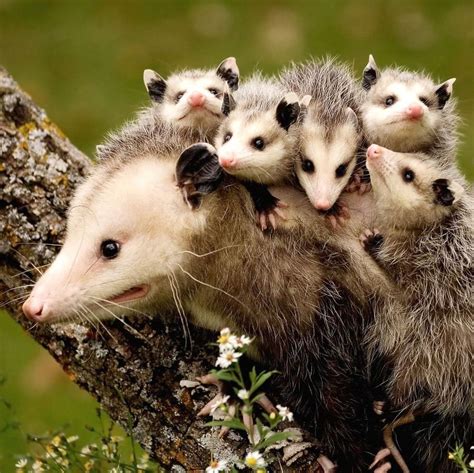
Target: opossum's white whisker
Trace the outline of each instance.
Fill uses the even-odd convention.
[[[1,293],[0,292],[0,296],[2,296],[12,291],[13,291],[24,288],[30,287],[34,287],[34,284],[26,284],[28,285],[23,285],[14,287],[7,290]]]
[[[39,324],[39,322],[36,322],[36,323],[32,325],[32,326],[27,329],[28,333],[29,332],[35,329]]]
[[[87,311],[104,329],[112,339],[116,342],[117,342],[117,340],[114,336],[102,321],[101,321],[99,317],[94,314],[94,313],[89,307],[85,306],[84,307]]]
[[[24,243],[18,243],[19,246],[27,245],[36,246],[47,246],[60,247],[63,245],[61,244],[56,244],[41,242],[26,242]]]
[[[24,274],[31,272],[31,269],[27,269],[12,276],[13,278],[18,277]],[[51,265],[50,264],[50,263],[42,265],[36,267],[39,268],[44,268]]]
[[[2,304],[0,304],[0,308],[6,307],[7,306],[11,304],[17,303],[20,301],[22,302],[26,300],[29,296],[29,294],[26,294],[7,301]]]
[[[100,257],[98,257],[87,269],[83,274],[84,277],[100,259]]]
[[[110,314],[114,318],[118,320],[126,327],[135,335],[139,338],[148,342],[148,340],[134,328],[126,322],[125,321],[125,320],[118,316],[109,309],[102,304],[97,301],[93,301],[93,303]]]
[[[87,225],[83,224],[83,229],[80,242],[76,252],[75,256],[71,265],[69,271],[68,275],[66,279],[66,283],[64,287],[66,287],[69,285],[71,276],[72,275],[72,271],[75,265],[81,248],[84,240],[86,226]]]
[[[79,315],[81,319],[82,323],[89,324],[94,328],[97,333],[101,338],[101,339],[105,341],[105,337],[104,336],[100,330],[100,327],[95,324],[92,319],[89,318],[87,312],[87,307],[82,304],[80,304],[81,311]]]
[[[208,256],[217,253],[226,249],[234,248],[244,246],[242,245],[229,245],[224,247],[202,254],[198,254],[193,252],[189,250],[185,250],[180,252],[175,253],[176,255],[181,254],[190,254],[196,257],[200,258]]]
[[[193,343],[186,313],[182,304],[180,293],[179,284],[176,276],[172,270],[170,274],[171,276],[171,280],[174,284],[176,297],[175,302],[180,310],[181,310],[182,318],[184,322],[186,335],[189,338],[191,350]]]
[[[126,306],[122,304],[98,297],[97,296],[87,295],[87,297],[94,299],[96,299],[102,302],[111,304],[120,308],[127,310],[129,310],[140,315],[142,315],[146,317],[149,315],[145,313],[131,307]]]
[[[191,274],[187,271],[179,264],[177,264],[181,271],[188,276],[193,280],[198,283],[222,293],[234,300],[241,305],[247,310],[250,311],[250,309],[233,295],[220,288],[214,286],[210,284],[204,282],[198,279]]]
[[[136,280],[131,278],[118,278],[118,279],[107,281],[104,282],[91,285],[88,285],[88,288],[92,288],[108,284],[112,284],[117,282],[124,281],[136,282]]]
[[[41,275],[44,273],[30,260],[24,255],[20,252],[14,248],[12,248],[12,252],[13,251],[19,255],[19,256],[24,258],[28,264],[29,264]]]
[[[175,303],[183,330],[183,332],[185,340],[185,348],[187,348],[187,340],[188,334],[187,327],[185,321],[185,316],[181,311],[180,305],[179,305],[175,286],[170,274],[167,274],[168,278],[170,285],[170,286],[172,293],[173,299]]]

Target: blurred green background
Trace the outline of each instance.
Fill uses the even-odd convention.
[[[455,91],[463,121],[463,143],[459,155],[460,165],[470,180],[474,180],[474,121],[473,90],[474,0],[453,1],[403,1],[398,0],[345,2],[338,0],[316,1],[163,1],[82,1],[0,0],[0,61],[64,131],[75,145],[90,155],[106,133],[131,117],[136,109],[148,102],[142,80],[142,70],[149,67],[165,75],[178,68],[216,65],[225,57],[235,55],[243,76],[258,68],[271,74],[290,61],[328,54],[350,61],[361,72],[371,52],[380,66],[396,63],[415,69],[425,69],[441,80],[456,77]],[[46,355],[4,314],[0,314],[0,375],[6,375],[7,382],[0,390],[0,396],[11,400],[24,431],[37,433],[70,422],[75,433],[80,432],[84,423],[94,423],[94,402],[57,371]],[[21,435],[11,432],[0,436],[0,471],[11,471],[10,454],[25,451]]]

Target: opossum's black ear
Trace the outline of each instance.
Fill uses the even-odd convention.
[[[363,72],[363,80],[362,85],[365,90],[369,90],[377,81],[380,75],[380,73],[378,69],[373,56],[369,54],[369,61],[365,68]]]
[[[300,106],[298,96],[294,93],[289,93],[281,100],[276,109],[276,119],[280,126],[286,130],[288,130],[291,125],[297,121],[300,111]]]
[[[443,109],[447,101],[448,101],[452,94],[453,89],[453,85],[457,78],[451,78],[442,84],[436,87],[435,93],[438,98],[438,108]]]
[[[436,180],[432,182],[432,187],[435,194],[435,203],[445,206],[450,206],[457,202],[464,192],[464,189],[461,185],[454,181],[442,178]]]
[[[162,102],[163,100],[167,85],[165,80],[156,72],[150,69],[146,69],[143,74],[143,78],[145,86],[151,99],[156,102]]]
[[[233,57],[229,57],[222,61],[219,65],[215,73],[224,80],[226,81],[229,86],[231,91],[234,91],[238,89],[239,79],[240,72],[235,58]]]
[[[201,204],[203,196],[216,190],[221,183],[224,177],[224,172],[219,164],[216,150],[212,145],[205,143],[198,143],[185,149],[178,160],[176,167],[176,177],[177,185],[181,190],[184,199],[191,209],[198,209]]]
[[[234,110],[236,106],[236,103],[230,91],[226,91],[223,95],[223,99],[222,103],[221,108],[222,113],[226,116],[228,116],[232,110]]]

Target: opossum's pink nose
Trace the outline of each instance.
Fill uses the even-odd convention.
[[[406,115],[411,119],[419,119],[423,116],[424,112],[423,107],[422,109],[421,105],[414,104],[409,106],[406,110]]]
[[[44,306],[44,301],[40,300],[39,298],[30,296],[25,302],[22,307],[23,312],[27,318],[34,321],[38,321],[41,317],[43,312]]]
[[[224,169],[228,169],[233,167],[236,165],[237,161],[235,154],[225,154],[227,155],[223,155],[219,156],[219,163]]]
[[[383,153],[384,148],[378,145],[374,144],[372,144],[367,150],[367,158],[371,160],[375,160],[381,157]]]
[[[319,199],[321,200],[317,200],[314,204],[314,207],[318,210],[324,210],[322,211],[328,210],[330,209],[332,205],[331,204],[327,199]]]
[[[204,105],[205,101],[205,97],[202,93],[198,92],[194,92],[189,96],[188,101],[188,103],[193,107],[201,107]]]

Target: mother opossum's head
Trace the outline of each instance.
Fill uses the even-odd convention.
[[[70,319],[79,319],[93,312],[95,317],[104,318],[119,313],[123,315],[138,310],[144,310],[158,304],[161,309],[172,297],[177,283],[175,273],[181,273],[189,254],[188,250],[193,237],[205,230],[207,210],[203,208],[193,213],[176,184],[176,161],[144,156],[113,166],[101,164],[86,182],[77,190],[69,211],[65,243],[52,265],[37,282],[30,296],[23,306],[23,311],[28,318],[38,322],[53,322]]]

